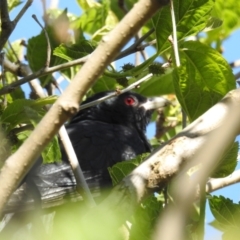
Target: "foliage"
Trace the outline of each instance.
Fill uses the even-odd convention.
[[[104,73],[89,91],[88,95],[102,91],[122,88],[136,81],[151,71],[155,74],[149,81],[143,84],[135,91],[147,96],[166,95],[170,100],[176,97],[179,103],[165,110],[169,118],[175,118],[176,124],[164,129],[171,129],[165,133],[161,139],[165,141],[175,136],[179,131],[181,125],[180,112],[180,105],[187,115],[189,122],[193,121],[215,104],[227,93],[236,87],[235,79],[229,64],[222,55],[220,50],[223,40],[229,37],[232,32],[240,26],[239,13],[240,5],[239,1],[207,0],[175,0],[174,5],[181,66],[176,68],[170,35],[172,34],[172,25],[169,5],[164,7],[149,21],[143,27],[140,33],[144,34],[154,27],[155,33],[145,39],[144,44],[148,44],[155,38],[157,43],[153,47],[154,53],[146,60],[137,65],[121,60],[121,69],[111,64]],[[136,1],[132,0],[126,0],[124,9],[120,7],[117,0],[112,1],[76,0],[82,15],[78,16],[65,10],[53,9],[49,11],[46,26],[52,49],[50,66],[72,61],[91,54],[106,34],[113,29],[124,16],[126,11],[130,10]],[[0,165],[13,152],[17,150],[21,144],[28,136],[47,111],[47,107],[57,99],[54,95],[41,99],[28,99],[22,88],[18,88],[4,96],[0,96],[0,128],[1,132]],[[149,239],[159,214],[163,211],[164,201],[161,193],[155,193],[143,201],[128,221],[131,226],[130,230],[128,228],[129,239]],[[215,219],[212,225],[224,232],[223,239],[234,239],[234,234],[239,235],[239,204],[234,204],[232,200],[221,197],[212,196],[209,200],[211,209]],[[28,39],[26,53],[27,61],[33,72],[46,68],[47,42],[44,32],[39,28],[39,34]],[[105,235],[106,226],[115,226],[119,219],[109,218],[107,213],[102,220],[102,224],[89,217],[86,221],[82,220],[81,233],[88,239],[106,239],[104,235],[100,237],[98,231]],[[237,163],[238,143],[234,143],[230,148],[213,174],[213,177],[225,177],[234,171]],[[109,169],[114,185],[118,184],[128,174],[145,159],[145,155],[133,160],[117,164]],[[44,162],[48,163],[61,160],[57,137],[55,137],[43,153]],[[56,226],[57,238],[62,239],[67,236],[75,236],[79,231],[76,218],[70,232],[62,222],[67,217],[63,218],[58,218]],[[4,49],[6,58],[12,62],[17,62],[22,52],[22,47],[17,40],[11,44],[13,51],[7,43]],[[58,71],[58,75],[70,80],[82,66],[75,66]],[[56,83],[54,76],[50,74],[39,78],[42,87],[47,89]],[[6,72],[5,76],[7,85],[13,82],[18,78],[12,73]],[[22,3],[18,0],[8,1],[10,11]],[[118,239],[119,232],[113,231],[109,235]],[[194,240],[194,230],[189,230],[189,238]],[[159,139],[152,140],[153,145],[159,145]],[[98,230],[87,229],[90,224]],[[29,129],[20,130],[22,126],[29,126]],[[189,37],[196,37],[189,41]],[[194,224],[198,225],[198,219]],[[0,88],[4,87],[2,82]],[[163,66],[167,63],[167,67]]]

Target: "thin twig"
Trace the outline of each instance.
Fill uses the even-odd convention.
[[[0,5],[1,24],[1,28],[0,43],[0,49],[1,51],[4,45],[8,39],[10,35],[14,28],[14,24],[10,19],[9,15],[8,10],[7,0],[1,0]]]
[[[43,17],[45,25],[46,28],[48,20],[47,17],[47,13],[46,0],[41,0],[42,5],[43,9]]]
[[[33,14],[32,17],[39,25],[42,29],[44,32],[47,42],[47,56],[45,66],[47,68],[49,67],[51,58],[51,47],[50,40],[48,34],[46,30],[38,20],[35,14]]]
[[[79,188],[82,187],[90,205],[91,207],[96,206],[96,204],[93,198],[90,190],[86,181],[78,160],[71,142],[68,134],[64,125],[60,128],[59,133],[59,135],[62,142],[65,150],[68,157],[69,162],[71,166],[77,183],[77,187]]]
[[[237,60],[229,64],[231,66],[229,67],[235,68],[236,67],[240,67],[240,59]]]
[[[132,53],[136,53],[134,52],[142,50],[139,47],[141,43],[155,31],[155,29],[153,28],[150,30],[144,35],[140,38],[132,45],[130,47],[123,51],[119,54],[118,55],[115,59],[116,60],[120,59],[129,55]]]
[[[240,72],[239,72],[234,75],[234,76],[237,81],[240,77]]]
[[[3,61],[4,63],[5,53],[3,52],[1,52],[0,57],[1,64],[2,68],[2,75],[1,73],[2,81],[2,85],[4,86],[6,85],[5,72],[4,66]],[[4,97],[3,106],[6,107],[7,105],[7,98],[5,94]]]
[[[215,191],[224,187],[231,186],[229,185],[235,184],[240,182],[240,169],[235,171],[232,174],[226,177],[222,178],[212,178],[207,182],[206,187],[206,192],[210,193],[211,192]]]
[[[153,75],[154,74],[149,74],[139,80],[128,86],[127,88],[113,92],[106,96],[98,99],[94,101],[84,104],[80,106],[80,110],[96,105],[108,99],[118,95],[122,94],[131,90],[138,87],[140,84],[144,82],[149,80]]]
[[[1,17],[2,29],[0,37],[0,50],[1,50],[7,41],[10,35],[15,28],[17,24],[20,19],[24,14],[31,4],[32,4],[33,0],[28,0],[27,2],[13,21],[11,21],[9,17],[7,4],[7,0],[1,0],[0,3],[0,11]]]
[[[184,129],[187,125],[187,115],[183,109],[182,110],[182,128]]]
[[[59,64],[59,65],[47,68],[43,68],[21,79],[16,82],[14,82],[5,87],[1,89],[0,90],[0,95],[6,94],[11,92],[15,90],[15,88],[32,80],[49,74],[54,72],[68,68],[74,66],[85,63],[90,56],[91,54],[88,55],[82,58],[67,62],[68,63]],[[121,52],[115,59],[116,60],[117,60],[142,49],[150,45],[152,45],[156,43],[156,39],[148,43],[141,46],[138,45],[154,32],[154,29],[152,29],[131,46],[127,49]]]
[[[153,40],[145,44],[141,45],[141,49],[142,47],[143,49],[149,46],[156,44],[157,40],[156,42],[156,39]],[[137,49],[138,49],[138,48],[137,47]]]
[[[26,4],[24,6],[20,11],[14,20],[14,21],[15,27],[16,25],[21,18],[25,13],[27,10],[31,5],[33,1],[34,0],[28,0]]]
[[[127,14],[128,11],[125,5],[124,0],[118,0],[118,5],[125,15],[126,14]]]
[[[172,20],[173,32],[173,46],[176,62],[176,66],[179,67],[180,65],[180,61],[178,49],[177,34],[176,25],[175,16],[174,9],[173,0],[170,0],[170,8]]]
[[[2,95],[8,93],[12,91],[17,87],[34,79],[37,78],[41,77],[54,72],[61,70],[77,65],[81,64],[86,62],[90,55],[88,55],[84,57],[73,61],[57,65],[57,66],[50,67],[46,69],[47,68],[43,68],[32,74],[25,77],[21,79],[16,82],[14,82],[5,87],[0,90],[0,95]]]
[[[15,51],[12,46],[11,42],[9,41],[8,40],[8,44],[12,52],[16,59],[16,62],[19,63],[20,63],[20,61]]]

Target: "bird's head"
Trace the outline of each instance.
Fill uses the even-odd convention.
[[[146,127],[150,120],[152,114],[155,109],[169,105],[169,101],[161,97],[147,98],[139,94],[131,92],[127,92],[108,99],[94,106],[81,110],[75,115],[71,121],[71,123],[74,123],[85,120],[94,120],[114,124],[118,124],[131,127],[134,127],[142,131],[146,131]],[[108,95],[113,92],[101,92],[87,99],[83,104],[93,101]]]

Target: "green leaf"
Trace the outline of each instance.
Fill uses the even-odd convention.
[[[228,229],[232,227],[237,228],[240,233],[240,224],[239,226],[240,218],[240,204],[232,203],[234,202],[230,199],[229,198],[225,198],[222,196],[216,197],[218,196],[212,196],[209,200],[210,209],[216,220],[214,224],[223,230],[230,230]]]
[[[41,153],[43,159],[43,163],[49,163],[56,162],[61,160],[61,152],[59,147],[58,140],[57,136],[56,135],[44,149]],[[39,115],[38,111],[29,107],[25,107],[25,112],[32,124],[32,125],[36,127],[38,123],[41,119],[41,115]]]
[[[117,85],[116,80],[112,78],[105,76],[101,76],[98,80],[93,86],[92,89],[93,93],[97,93],[98,92],[112,90],[116,89]]]
[[[92,41],[83,40],[75,44],[74,44],[70,46],[62,44],[58,47],[54,49],[54,55],[69,61],[81,58],[93,52],[95,49],[97,45],[96,42]]]
[[[237,165],[237,159],[239,147],[239,142],[235,142],[230,148],[227,152],[223,157],[222,161],[221,161],[211,177],[216,178],[220,178],[225,177],[231,174],[235,169]]]
[[[33,72],[37,71],[45,67],[47,58],[47,41],[45,35],[43,31],[38,35],[34,37],[33,37],[28,40],[27,54],[27,58],[30,66]],[[55,30],[58,25],[61,26],[61,23],[66,23],[65,25],[69,24],[68,23],[68,19],[67,12],[65,9],[56,19],[51,19],[52,23],[46,29],[50,41],[51,49],[55,49],[59,45],[61,40],[63,39],[59,39],[64,36],[66,39],[68,35],[69,37],[68,30],[70,29],[64,28],[61,29],[61,34],[57,36],[58,31]],[[51,55],[50,66],[54,66],[56,65],[64,62],[64,60],[55,56],[51,53]],[[42,86],[44,86],[49,83],[52,79],[52,75],[47,75],[40,78]]]
[[[154,75],[151,79],[140,86],[141,87],[136,90],[139,94],[141,94],[145,96],[156,96],[170,94],[175,92],[173,84],[172,70],[168,69],[166,73],[158,76]]]
[[[7,106],[7,107],[3,112],[2,116],[1,117],[1,122],[6,124],[10,124],[9,129],[10,130],[18,124],[25,123],[29,123],[30,121],[31,120],[26,112],[26,109],[29,108],[33,109],[39,114],[40,114],[42,117],[45,112],[42,107],[48,104],[52,104],[56,101],[56,96],[52,96],[50,97],[42,98],[37,100],[23,99],[18,99],[13,102]],[[35,115],[31,117],[35,118]]]
[[[191,122],[198,117],[215,104],[228,92],[236,87],[235,78],[229,65],[222,55],[215,50],[197,41],[188,41],[190,42],[185,42],[179,52],[180,56],[181,66],[174,71],[173,78],[176,95],[184,110],[187,114]]]
[[[221,19],[214,17],[210,17],[204,30],[204,32],[210,31],[214,29],[218,28],[222,26],[223,22]]]
[[[142,240],[146,240],[151,239],[152,233],[159,215],[160,213],[163,209],[163,201],[159,201],[157,197],[153,195],[152,195],[143,200],[143,201],[140,206],[139,205],[134,213],[134,214],[130,220],[132,227],[131,226],[129,240],[137,240],[135,239]]]
[[[100,4],[93,0],[77,0],[77,2],[82,9],[84,10],[88,10],[90,8],[96,7],[100,5]]]
[[[204,29],[210,16],[210,13],[214,4],[214,0],[175,0],[174,3],[174,9],[176,21],[177,29],[177,33],[178,41],[182,40],[188,36],[194,35]],[[158,53],[160,54],[171,46],[170,42],[167,40],[172,33],[172,22],[170,12],[170,6],[165,6],[152,18],[156,31],[157,44],[158,48]]]
[[[114,186],[115,185],[116,185],[126,176],[143,161],[149,154],[150,153],[147,153],[140,155],[135,158],[135,159],[127,161],[120,162],[116,164],[110,168],[109,166],[108,170],[110,175]]]
[[[239,17],[240,13],[240,3],[239,1],[231,0],[226,1],[224,0],[217,0],[214,6],[213,12],[213,16],[219,18],[223,20],[223,23],[221,27],[218,32],[218,34],[222,37],[220,38],[225,38],[229,36],[230,33],[235,29],[240,26],[240,21]]]
[[[17,0],[9,0],[7,1],[8,7],[9,12],[13,10],[15,8],[21,4],[22,4],[23,1]]]
[[[55,136],[47,146],[41,154],[43,159],[43,163],[48,163],[59,162],[61,159],[61,153],[57,136]]]
[[[101,5],[99,6],[92,7],[87,9],[75,23],[75,28],[80,29],[83,31],[92,35],[93,34],[98,30],[105,26],[105,22],[108,15],[108,9]]]
[[[47,41],[44,32],[41,32],[40,34],[36,36],[29,39],[28,42],[27,53],[27,57],[30,67],[31,68],[33,72],[37,71],[45,67],[47,56]],[[54,48],[58,46],[57,42],[54,40],[53,35],[53,30],[49,28],[47,30],[51,43],[51,47]],[[44,86],[52,79],[51,74],[40,78],[42,85],[43,86]],[[56,57],[52,55],[51,56],[50,66],[54,66],[55,65]]]

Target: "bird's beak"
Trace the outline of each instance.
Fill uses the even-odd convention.
[[[163,107],[165,107],[171,104],[171,102],[166,99],[162,97],[151,97],[153,98],[148,98],[146,102],[142,104],[141,103],[141,107],[142,107],[146,110],[152,110],[157,109]]]

